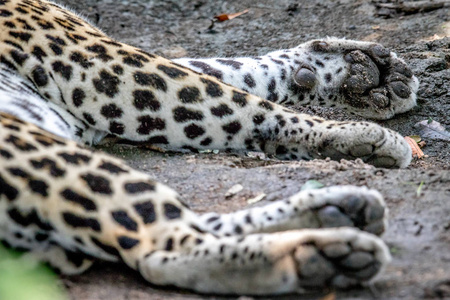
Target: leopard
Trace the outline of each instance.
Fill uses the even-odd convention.
[[[381,193],[363,186],[336,186],[300,191],[289,198],[224,214],[213,212],[198,214],[188,207],[177,192],[146,173],[133,169],[120,159],[92,148],[108,138],[175,151],[198,151],[204,149],[217,149],[229,151],[260,151],[281,160],[344,159],[360,159],[377,167],[404,168],[411,162],[411,150],[400,134],[371,122],[361,121],[333,121],[295,111],[290,104],[330,106],[344,109],[350,113],[373,119],[387,119],[415,107],[418,81],[404,61],[381,44],[333,38],[309,41],[291,49],[279,50],[260,57],[223,58],[183,58],[172,61],[115,40],[75,12],[56,3],[44,0],[0,0],[0,241],[7,247],[25,251],[24,255],[48,264],[63,274],[81,274],[98,261],[120,262],[136,271],[151,284],[181,288],[199,293],[233,295],[273,295],[304,292],[312,289],[347,288],[371,282],[391,260],[388,248],[380,236],[386,230],[388,209]]]

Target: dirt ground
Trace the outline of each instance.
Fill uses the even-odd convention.
[[[82,13],[113,37],[167,57],[194,56],[230,56],[263,54],[269,51],[294,46],[309,39],[331,36],[380,42],[398,52],[411,66],[421,82],[417,107],[410,112],[380,123],[405,135],[417,134],[414,123],[431,118],[450,130],[450,2],[436,10],[406,15],[388,10],[389,19],[378,15],[386,15],[386,10],[378,10],[370,0],[259,0],[222,1],[218,0],[120,0],[92,0],[74,1],[60,1]],[[266,197],[260,204],[277,199],[283,199],[297,192],[306,180],[315,179],[327,185],[346,184],[366,185],[377,189],[384,195],[390,210],[390,226],[383,238],[391,249],[393,260],[385,272],[370,286],[355,290],[337,292],[337,299],[393,299],[450,298],[450,148],[448,142],[428,139],[424,152],[428,157],[412,163],[408,168],[399,170],[378,169],[360,162],[335,161],[289,162],[224,153],[214,154],[181,154],[153,152],[149,150],[120,145],[102,149],[124,158],[130,165],[148,173],[179,191],[187,203],[198,212],[215,211],[226,212],[248,206],[246,199],[265,193]],[[149,285],[139,275],[123,266],[99,264],[86,274],[62,279],[70,296],[75,299],[217,299],[211,296],[200,296],[184,291],[157,288]],[[332,119],[356,119],[337,110],[310,107],[299,110]],[[249,8],[249,13],[233,20],[215,25],[213,30],[208,30],[212,17],[217,14],[238,12]],[[225,192],[235,184],[242,184],[245,189],[230,199],[225,199]],[[325,293],[306,294],[305,299],[320,299]],[[298,299],[298,296],[285,296],[278,299]]]

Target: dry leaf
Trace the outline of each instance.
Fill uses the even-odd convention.
[[[424,154],[417,143],[414,139],[408,136],[407,136],[403,138],[405,138],[405,139],[409,145],[412,151],[412,156],[417,158],[420,159],[425,156],[424,155]]]
[[[143,147],[154,151],[162,153],[166,153],[167,152],[166,149],[150,144],[146,145],[143,146]]]
[[[245,10],[237,13],[229,14],[223,14],[215,16],[214,17],[215,21],[220,22],[222,22],[233,19],[248,12],[249,10],[247,9]]]
[[[376,26],[372,26],[373,31],[374,30],[376,30],[380,29],[380,26],[379,25],[374,25]]]
[[[415,124],[414,127],[419,129],[420,136],[427,139],[450,141],[450,132],[446,131],[446,129],[440,123],[433,120],[424,120]]]
[[[336,300],[336,294],[333,292],[332,292],[320,299],[318,300]]]

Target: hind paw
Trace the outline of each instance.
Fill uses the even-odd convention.
[[[291,197],[290,201],[295,205],[302,208],[299,214],[305,217],[305,213],[309,214],[311,224],[321,228],[340,227],[356,227],[362,230],[378,235],[382,234],[385,230],[387,226],[387,208],[380,193],[374,190],[370,190],[365,187],[347,186],[334,186],[322,189],[303,191]]]
[[[348,229],[329,230],[321,232],[315,232],[311,238],[307,243],[297,246],[293,254],[294,259],[297,265],[298,284],[302,289],[329,287],[346,288],[368,281],[378,274],[390,259],[390,257],[385,245],[382,241],[370,235],[352,230]]]

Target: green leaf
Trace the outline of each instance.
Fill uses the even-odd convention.
[[[0,299],[5,300],[63,300],[67,299],[62,289],[58,284],[56,275],[48,268],[26,257],[21,257],[15,253],[0,246]]]
[[[305,182],[305,183],[301,188],[302,192],[304,190],[319,189],[324,187],[324,184],[320,183],[319,181],[313,180],[309,180]]]

